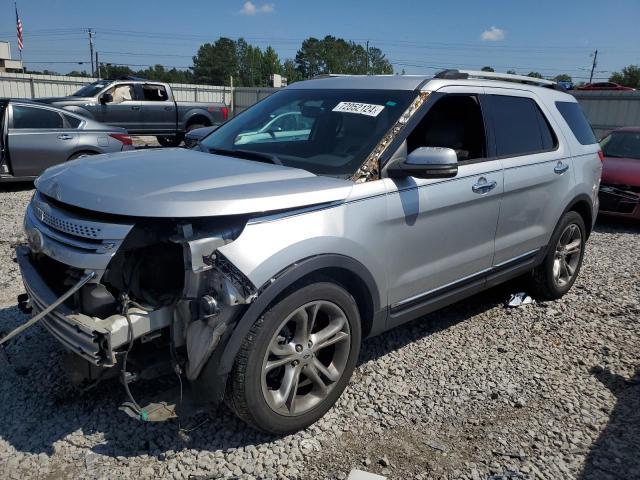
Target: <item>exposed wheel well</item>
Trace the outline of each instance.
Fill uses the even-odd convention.
[[[593,222],[593,217],[592,208],[589,202],[583,199],[582,200],[578,200],[571,205],[567,211],[574,211],[580,215],[583,219],[587,232],[587,239],[591,233]]]
[[[202,115],[194,115],[194,116],[188,119],[186,124],[185,126],[185,130],[187,130],[189,126],[196,124],[200,124],[204,126],[211,126],[211,124],[210,120],[206,117]]]
[[[330,281],[337,284],[343,288],[354,297],[360,315],[363,338],[367,337],[371,330],[373,318],[373,299],[368,287],[363,279],[350,270],[338,267],[326,267],[312,272],[297,280],[283,291],[272,301],[267,309],[291,293],[292,290],[296,290],[307,284],[317,281]]]

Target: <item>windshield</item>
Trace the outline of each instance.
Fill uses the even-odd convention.
[[[415,97],[417,93],[410,91],[380,90],[336,90],[286,89],[272,95],[231,120],[201,141],[201,149],[214,153],[231,154],[260,161],[268,161],[306,170],[315,174],[347,178],[354,174],[383,136],[393,125]]]
[[[602,140],[600,144],[605,157],[616,157],[623,158],[640,159],[640,132],[613,132]]]
[[[82,88],[73,94],[73,96],[80,97],[92,97],[94,96],[107,86],[113,82],[109,80],[100,80],[102,81],[97,81]]]

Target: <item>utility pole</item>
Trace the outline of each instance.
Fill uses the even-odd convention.
[[[95,62],[97,74],[98,79],[100,79],[102,77],[101,72],[101,67],[100,67],[98,51],[96,51],[95,54]]]
[[[369,42],[367,39],[366,46],[366,73],[368,76],[370,72],[369,63]]]
[[[589,79],[589,83],[592,83],[594,72],[595,69],[597,65],[597,59],[598,51],[597,48],[593,54],[593,59],[592,66]]]
[[[91,62],[91,76],[95,76],[94,61],[94,51],[93,36],[93,32],[91,28],[88,28],[89,45]]]

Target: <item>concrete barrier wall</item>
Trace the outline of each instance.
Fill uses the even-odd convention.
[[[580,103],[596,134],[600,138],[613,129],[625,126],[640,126],[640,91],[573,91],[572,93]]]

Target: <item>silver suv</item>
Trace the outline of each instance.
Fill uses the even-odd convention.
[[[135,411],[145,417],[128,388],[131,381],[159,372],[158,358],[189,380],[196,399],[207,404],[225,400],[241,419],[263,431],[282,434],[306,427],[326,413],[345,388],[354,369],[362,341],[506,280],[525,275],[540,298],[557,299],[570,289],[580,269],[585,245],[596,217],[601,166],[599,146],[575,99],[550,82],[526,77],[455,70],[434,76],[331,76],[293,84],[248,109],[202,140],[195,150],[167,149],[104,155],[53,167],[36,181],[37,191],[26,212],[25,225],[30,245],[18,247],[17,254],[29,300],[21,303],[38,311],[45,327],[78,358],[71,372],[77,381],[120,375]]]

